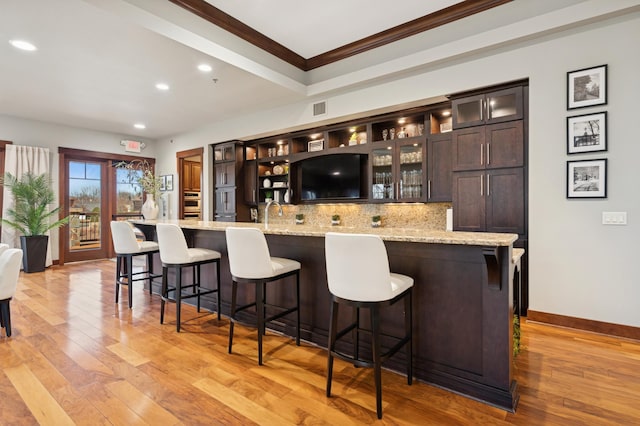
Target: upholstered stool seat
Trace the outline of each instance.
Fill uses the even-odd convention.
[[[110,225],[113,243],[116,254],[116,280],[115,303],[118,303],[120,290],[120,285],[127,285],[128,289],[128,300],[129,308],[132,308],[133,291],[132,289],[134,281],[149,281],[149,294],[152,295],[152,285],[153,279],[161,277],[161,274],[153,274],[153,255],[159,252],[159,248],[158,243],[151,241],[139,241],[136,236],[134,228],[129,222],[123,221],[111,221]],[[137,256],[142,256],[146,256],[146,268],[138,272],[133,272],[133,258]]]
[[[327,385],[326,392],[327,397],[331,396],[331,388],[334,356],[358,366],[373,367],[376,391],[376,409],[378,418],[382,418],[381,364],[403,347],[405,351],[408,384],[412,385],[412,289],[415,281],[409,276],[390,272],[386,249],[380,237],[375,235],[335,233],[331,232],[325,235],[325,250],[328,286],[331,298],[328,351]],[[404,299],[404,336],[383,336],[380,308],[392,305]],[[354,309],[352,323],[338,331],[339,305],[346,305]],[[365,358],[361,356],[359,349],[360,333],[371,334],[371,356]],[[350,333],[352,334],[353,353],[349,354],[337,350],[337,342]],[[368,308],[370,316],[370,329],[362,329],[360,322],[360,308]],[[396,343],[383,353],[382,336]]]
[[[10,248],[5,244],[0,244],[0,327],[4,328],[7,338],[12,335],[11,326],[10,302],[15,293],[19,276],[23,253],[21,249]]]
[[[220,319],[221,300],[220,285],[220,261],[221,255],[218,251],[202,248],[189,248],[182,229],[174,224],[157,223],[156,232],[159,245],[163,271],[162,279],[160,324],[164,322],[165,305],[167,301],[175,301],[176,309],[177,333],[181,328],[181,303],[183,299],[196,298],[197,302],[197,311],[200,312],[201,304],[201,297],[213,293],[217,293],[217,318]],[[216,288],[202,287],[201,264],[215,263],[216,273]],[[192,268],[193,278],[191,284],[183,285],[183,268]],[[175,285],[171,288],[168,283],[168,269],[175,269]],[[192,289],[191,293],[183,293],[184,289]],[[170,298],[168,293],[173,293],[174,297]]]
[[[265,333],[266,323],[282,317],[296,311],[296,345],[300,344],[299,276],[301,264],[295,260],[270,256],[269,249],[264,235],[258,228],[250,228],[228,227],[226,231],[226,237],[230,268],[232,276],[232,290],[231,317],[228,352],[232,353],[233,333],[237,313],[252,307],[256,308],[258,335],[258,364],[262,366],[262,337]],[[294,275],[296,276],[295,306],[286,308],[266,302],[266,284],[275,281]],[[239,307],[237,305],[237,283],[249,283],[255,285],[255,301]],[[267,317],[267,309],[278,312]]]

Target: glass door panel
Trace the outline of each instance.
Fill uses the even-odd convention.
[[[103,197],[102,163],[72,160],[68,164],[68,204],[68,210],[70,214],[70,222],[68,228],[69,248],[70,252],[102,248],[102,238],[101,231],[103,226],[101,217]]]
[[[393,149],[374,149],[372,152],[372,167],[373,171],[372,176],[373,180],[372,193],[372,198],[375,200],[393,200],[395,195],[394,190],[393,163]]]
[[[423,191],[422,182],[423,184],[423,169],[422,165],[423,155],[422,145],[406,145],[400,147],[399,161],[400,167],[400,188],[399,199],[417,199],[422,197]]]
[[[116,168],[116,210],[117,214],[123,214],[140,213],[143,201],[143,195],[141,186],[137,183],[142,174],[141,170],[134,169]]]

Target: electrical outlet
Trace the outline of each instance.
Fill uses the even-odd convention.
[[[627,225],[627,212],[602,212],[602,224],[607,225]]]

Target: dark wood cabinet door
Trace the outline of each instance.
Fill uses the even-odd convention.
[[[447,133],[431,136],[428,141],[428,173],[427,194],[429,202],[452,202],[452,132]]]
[[[220,215],[227,215],[236,213],[236,205],[235,188],[229,188],[216,189],[216,201],[215,208],[216,218]]]
[[[452,196],[453,194],[453,229],[457,231],[472,231],[476,232],[485,230],[485,171],[473,171],[471,172],[457,172],[453,173]]]
[[[187,191],[189,191],[194,190],[191,188],[192,178],[192,173],[191,162],[189,161],[184,161],[183,166],[183,177],[182,175],[183,183],[183,189]]]
[[[453,131],[451,147],[452,151],[452,171],[458,171],[485,169],[485,126],[480,126],[459,130]]]
[[[452,124],[454,129],[464,128],[474,126],[483,125],[486,119],[485,114],[485,94],[481,94],[453,100],[452,103]]]
[[[523,107],[523,88],[519,86],[488,93],[486,95],[485,105],[487,110],[485,115],[487,124],[516,120],[522,119],[524,114]]]
[[[524,147],[523,124],[522,120],[495,124],[486,126],[486,133],[485,138],[486,142],[485,153],[485,158],[486,168],[520,167],[524,165]]]
[[[256,160],[247,160],[244,164],[243,169],[244,191],[244,197],[245,203],[252,205],[256,205],[258,203],[257,198],[257,167]]]
[[[222,187],[231,187],[235,186],[236,181],[235,177],[236,171],[236,162],[221,162],[215,164],[215,184],[217,188]]]
[[[485,200],[486,204],[486,232],[492,232],[525,234],[524,193],[524,175],[523,168],[511,168],[487,171],[485,176],[486,182]]]

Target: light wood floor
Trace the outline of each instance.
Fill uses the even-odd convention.
[[[515,360],[515,376],[520,385],[521,399],[515,415],[419,382],[407,387],[405,377],[387,371],[383,373],[384,418],[376,420],[373,378],[369,369],[356,369],[336,359],[332,398],[325,398],[326,351],[304,343],[297,348],[291,339],[267,333],[264,367],[257,366],[255,331],[237,325],[233,355],[226,354],[228,320],[217,321],[213,315],[198,314],[191,306],[183,307],[184,328],[179,335],[175,330],[175,306],[171,304],[166,324],[159,325],[159,296],[149,296],[138,284],[134,292],[134,309],[127,309],[126,291],[118,305],[114,305],[114,263],[106,260],[52,267],[41,273],[21,274],[18,291],[12,303],[13,337],[0,336],[0,425],[52,424],[107,425],[169,425],[258,424],[267,425],[312,424],[347,425],[351,424],[534,425],[621,425],[640,424],[640,342],[524,322],[522,326],[524,350]]]

